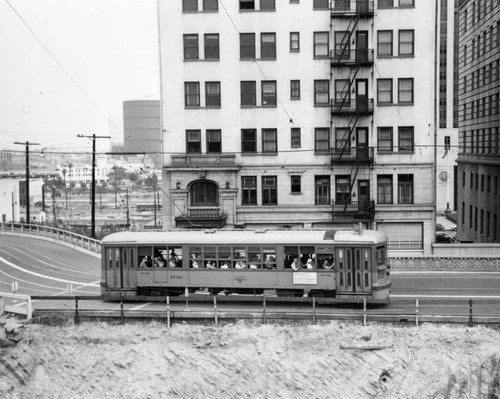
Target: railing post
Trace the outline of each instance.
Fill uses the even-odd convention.
[[[316,300],[315,296],[313,296],[312,305],[312,314],[313,318],[312,321],[315,326],[316,322]]]
[[[473,327],[473,303],[471,298],[469,301],[469,327]]]
[[[266,305],[266,294],[264,294],[263,297],[263,324],[266,324],[267,322]]]
[[[213,296],[214,308],[214,312],[215,324],[217,327],[218,323],[218,317],[217,306],[216,295]]]
[[[416,308],[415,319],[416,325],[418,328],[419,322],[419,299],[416,299]]]
[[[78,298],[79,297],[75,296],[75,324],[79,324],[79,313],[78,302]]]
[[[123,301],[123,297],[121,294],[120,303],[120,311],[121,319],[121,323],[124,324],[124,310]]]
[[[167,326],[169,329],[171,325],[170,320],[170,300],[168,294],[166,297],[167,316]]]
[[[367,322],[367,313],[366,302],[366,298],[363,298],[363,324],[366,328]]]

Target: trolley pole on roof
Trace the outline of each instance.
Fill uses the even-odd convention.
[[[96,156],[96,138],[112,138],[109,136],[97,136],[93,133],[92,136],[87,136],[79,134],[78,137],[91,138],[92,140],[92,175],[91,198],[91,238],[96,238],[95,229],[95,193],[96,189],[95,178]]]
[[[19,142],[14,142],[14,144],[23,145],[25,145],[26,173],[26,185],[25,189],[26,199],[26,222],[27,224],[31,224],[30,213],[30,200],[29,177],[30,174],[29,169],[29,146],[32,145],[41,145],[38,143],[31,143],[27,141],[25,143]]]

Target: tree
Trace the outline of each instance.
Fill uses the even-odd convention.
[[[137,173],[133,172],[132,172],[127,175],[128,180],[132,182],[133,186],[133,189],[135,189],[135,185],[138,179],[139,179],[139,175]]]
[[[121,167],[116,167],[116,166],[112,168],[112,169],[108,174],[109,183],[114,186],[117,187],[126,177],[126,172],[125,168]]]
[[[147,187],[151,188],[158,185],[158,177],[153,171],[153,173],[152,175],[148,175],[145,179],[145,183],[144,183]]]

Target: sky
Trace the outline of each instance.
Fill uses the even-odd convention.
[[[109,135],[110,116],[122,116],[122,102],[128,100],[159,99],[159,81],[158,40],[156,0],[0,0],[0,147],[25,151],[24,147],[12,143],[29,141],[41,144],[37,148],[53,148],[66,151],[76,151],[88,149],[91,144],[91,139],[78,138],[77,134],[105,136]],[[98,150],[109,145],[108,139],[98,139],[97,145]]]

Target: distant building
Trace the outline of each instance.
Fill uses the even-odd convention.
[[[436,202],[443,212],[451,198],[454,156],[441,146],[447,136],[454,143],[454,49],[447,46],[454,41],[454,2],[419,0],[312,0],[306,1],[238,0],[223,3],[216,0],[159,1],[162,86],[163,150],[165,154],[163,189],[167,193],[163,207],[163,226],[167,228],[197,226],[237,228],[282,227],[351,228],[355,224],[382,231],[389,236],[389,249],[414,254],[431,253],[435,235]],[[437,50],[443,36],[444,56]],[[438,175],[445,184],[437,184]]]
[[[136,100],[132,101],[123,101],[123,130],[124,134],[123,147],[123,152],[140,153],[145,153],[149,155],[159,167],[161,164],[161,152],[162,140],[160,110],[160,102],[157,100]]]
[[[3,223],[7,222],[20,221],[20,207],[19,184],[19,180],[17,179],[2,178],[0,181],[0,221]]]
[[[485,243],[500,243],[500,88],[500,1],[473,1],[466,0],[461,2],[460,17],[459,98],[459,143],[458,166],[458,209],[457,232],[459,241]]]

